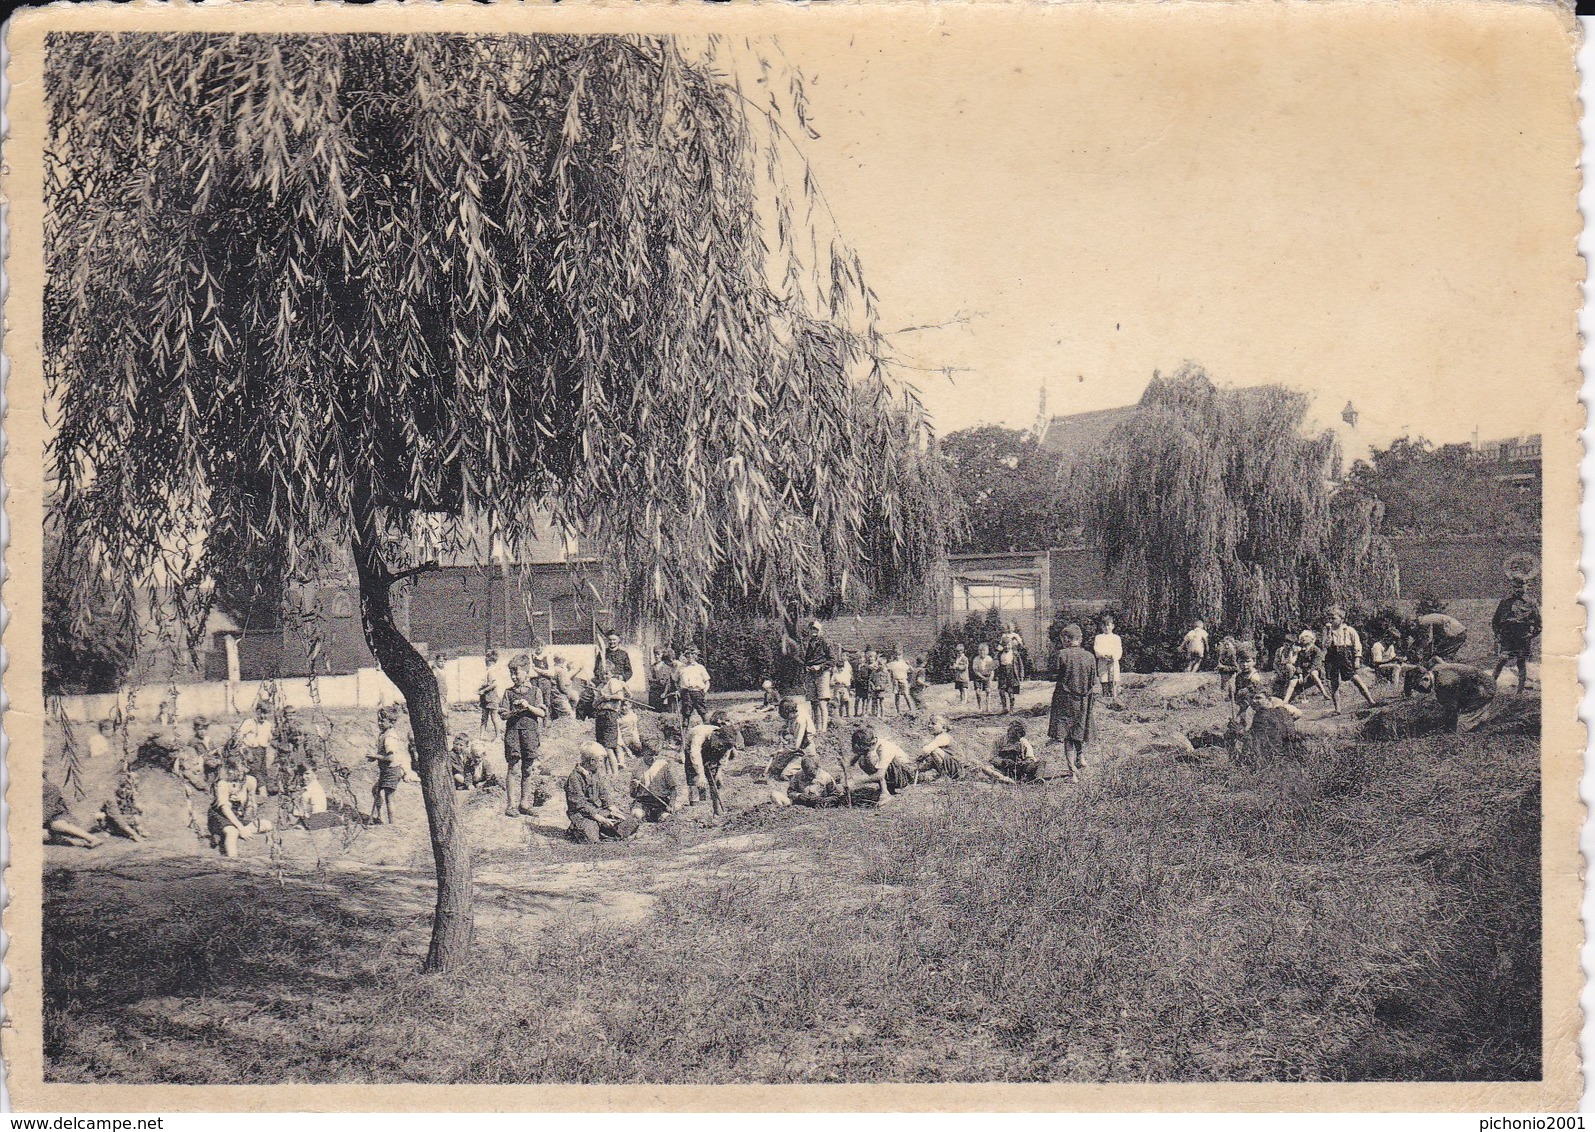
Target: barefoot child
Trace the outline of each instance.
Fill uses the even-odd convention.
[[[389,706],[380,710],[377,717],[379,732],[375,752],[366,757],[377,764],[378,776],[372,791],[373,803],[371,817],[372,824],[384,824],[382,815],[385,808],[387,824],[393,825],[392,794],[404,780],[408,754],[408,746],[397,728],[398,710]]]
[[[993,689],[997,667],[996,661],[990,654],[990,646],[983,642],[977,646],[977,654],[971,662],[971,673],[977,711],[987,711]]]
[[[96,848],[101,840],[78,824],[59,787],[46,778],[43,783],[43,826],[46,842],[88,848]]]
[[[1528,663],[1532,653],[1534,639],[1542,632],[1542,618],[1538,605],[1528,595],[1528,579],[1515,576],[1512,580],[1512,593],[1499,603],[1492,619],[1492,628],[1500,658],[1493,674],[1497,681],[1508,666],[1515,665],[1517,676],[1516,692],[1520,694],[1526,690],[1528,675]]]
[[[608,677],[598,686],[594,706],[595,740],[609,752],[606,758],[605,772],[611,775],[620,775],[625,765],[624,749],[630,746],[635,730],[635,718],[631,712],[627,683],[616,673]]]
[[[235,859],[238,855],[238,842],[260,833],[271,832],[272,823],[256,818],[257,783],[242,759],[229,760],[220,773],[213,789],[213,801],[208,816],[208,827],[213,843],[220,848],[224,856]]]
[[[900,649],[894,647],[885,667],[890,679],[895,714],[901,716],[913,706],[910,684],[911,673],[910,666],[901,653]]]
[[[962,779],[969,770],[977,771],[995,781],[1012,784],[1013,780],[991,765],[960,754],[945,715],[938,714],[931,717],[932,738],[922,746],[917,762],[917,769],[921,781],[925,781],[927,775],[954,781]]]
[[[841,653],[833,673],[832,687],[833,691],[833,710],[838,718],[850,718],[854,710],[853,682],[854,672],[851,653]]]
[[[1361,674],[1362,642],[1358,631],[1345,621],[1345,610],[1337,606],[1330,609],[1324,633],[1325,647],[1325,663],[1333,712],[1339,714],[1338,695],[1341,684],[1348,681],[1355,687],[1369,706],[1375,704],[1370,689]]]
[[[1325,700],[1333,702],[1323,678],[1324,652],[1317,642],[1317,634],[1311,630],[1303,630],[1298,638],[1295,667],[1297,675],[1293,695],[1285,698],[1287,703],[1293,702],[1294,693],[1299,693],[1309,685],[1316,687]]]
[[[970,686],[970,661],[963,644],[956,644],[956,652],[951,663],[951,668],[957,699],[960,704],[966,703]]]
[[[1096,658],[1081,647],[1082,631],[1077,625],[1071,624],[1064,628],[1062,638],[1065,646],[1058,656],[1056,683],[1051,703],[1048,733],[1049,740],[1063,744],[1069,776],[1073,777],[1085,768],[1084,749],[1093,736],[1093,706],[1099,688]]]

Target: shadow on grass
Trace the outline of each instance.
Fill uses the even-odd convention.
[[[463,971],[419,978],[432,892],[430,876],[394,868],[284,879],[246,868],[153,862],[46,875],[46,1051],[53,1080],[583,1082],[1531,1080],[1540,1074],[1539,753],[1526,706],[1491,735],[1309,744],[1298,757],[1255,767],[1196,767],[1125,754],[1070,790],[917,789],[887,809],[801,813],[767,807],[730,818],[703,852],[684,852],[643,919],[621,923],[580,910],[625,895],[593,870],[481,883],[478,907],[540,924],[485,937]],[[625,861],[630,845],[581,851],[586,862]]]

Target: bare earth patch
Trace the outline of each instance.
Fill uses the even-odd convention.
[[[713,820],[703,805],[627,844],[580,847],[567,841],[558,797],[532,818],[505,818],[499,795],[460,796],[476,849],[477,958],[463,973],[419,976],[434,892],[418,790],[400,794],[400,825],[257,839],[241,861],[225,861],[183,829],[97,852],[50,849],[46,881],[47,1055],[51,1079],[142,1081],[716,1081],[1466,1078],[1533,1076],[1538,1066],[1538,697],[1509,702],[1482,734],[1368,742],[1354,735],[1364,721],[1307,703],[1309,742],[1298,757],[1254,768],[1184,760],[1175,738],[1223,724],[1227,712],[1210,677],[1173,677],[1128,688],[1122,709],[1102,711],[1094,762],[1080,785],[1012,789],[968,782],[918,786],[880,810],[810,812],[770,806],[758,750],[727,778],[728,814]],[[544,746],[554,772],[567,770],[586,729],[564,721]],[[363,720],[335,720],[338,755],[363,774]],[[992,744],[1007,721],[950,710],[967,743]],[[908,747],[922,742],[923,718],[884,723]],[[1036,683],[1021,697],[1021,711],[1045,703],[1051,689]],[[178,816],[177,791],[147,820]],[[835,728],[826,760],[833,763],[846,731]]]

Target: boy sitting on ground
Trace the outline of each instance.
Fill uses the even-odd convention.
[[[798,771],[788,783],[784,794],[778,790],[772,796],[779,806],[798,805],[814,808],[824,808],[840,804],[843,799],[843,793],[835,778],[821,767],[818,757],[812,754],[803,755]]]
[[[624,840],[634,835],[640,826],[638,821],[618,806],[602,769],[609,752],[597,742],[587,742],[582,746],[578,763],[565,782],[565,797],[572,839],[593,845],[602,840]]]
[[[87,848],[96,848],[101,841],[77,822],[59,787],[46,778],[43,783],[43,828],[45,832],[45,842]]]
[[[968,770],[975,770],[996,781],[1012,784],[1013,780],[987,763],[976,760],[967,760],[956,752],[949,722],[945,715],[938,714],[931,717],[932,738],[922,746],[917,763],[917,770],[921,781],[925,781],[926,775],[932,774],[938,779],[960,780]]]
[[[1296,725],[1302,714],[1301,710],[1272,694],[1265,687],[1254,686],[1249,690],[1241,688],[1236,702],[1237,714],[1231,725],[1231,755],[1239,755],[1237,748],[1243,746],[1249,749],[1253,757],[1266,755],[1272,756],[1287,752],[1301,743],[1301,736]]]
[[[130,769],[122,774],[113,797],[104,802],[99,814],[99,826],[107,833],[134,841],[144,841],[145,837],[138,819],[142,812],[137,801],[138,777],[137,772]]]
[[[1004,739],[995,750],[991,764],[993,768],[1015,782],[1043,782],[1044,763],[1036,754],[1032,743],[1028,740],[1026,725],[1020,720],[1010,724]]]
[[[485,752],[481,744],[475,741],[465,732],[456,732],[451,743],[450,754],[450,768],[455,790],[472,790],[483,789],[496,784],[496,777],[489,772],[485,763]]]

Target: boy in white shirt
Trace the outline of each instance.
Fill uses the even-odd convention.
[[[1112,615],[1104,615],[1100,621],[1100,630],[1094,637],[1091,650],[1097,659],[1098,677],[1105,696],[1116,703],[1118,699],[1117,691],[1123,655],[1123,641],[1115,631],[1115,623]]]
[[[235,732],[233,742],[245,760],[250,773],[262,787],[268,782],[270,770],[275,759],[273,744],[274,730],[268,705],[264,702],[257,702],[252,717],[239,725]]]
[[[894,648],[890,659],[886,663],[885,668],[892,683],[895,714],[902,716],[905,712],[905,707],[912,708],[910,684],[910,665],[903,657],[900,650]]]
[[[853,668],[850,654],[843,653],[833,670],[832,688],[833,692],[833,707],[838,718],[849,718],[853,713],[854,698],[853,693]]]
[[[1181,652],[1186,658],[1185,672],[1194,672],[1199,670],[1205,658],[1208,636],[1203,620],[1197,619],[1192,629],[1182,638]]]
[[[697,648],[689,648],[683,653],[682,662],[677,674],[677,683],[680,693],[680,706],[683,734],[687,730],[694,715],[703,723],[708,719],[707,698],[710,688],[710,676],[705,666],[701,664]]]

